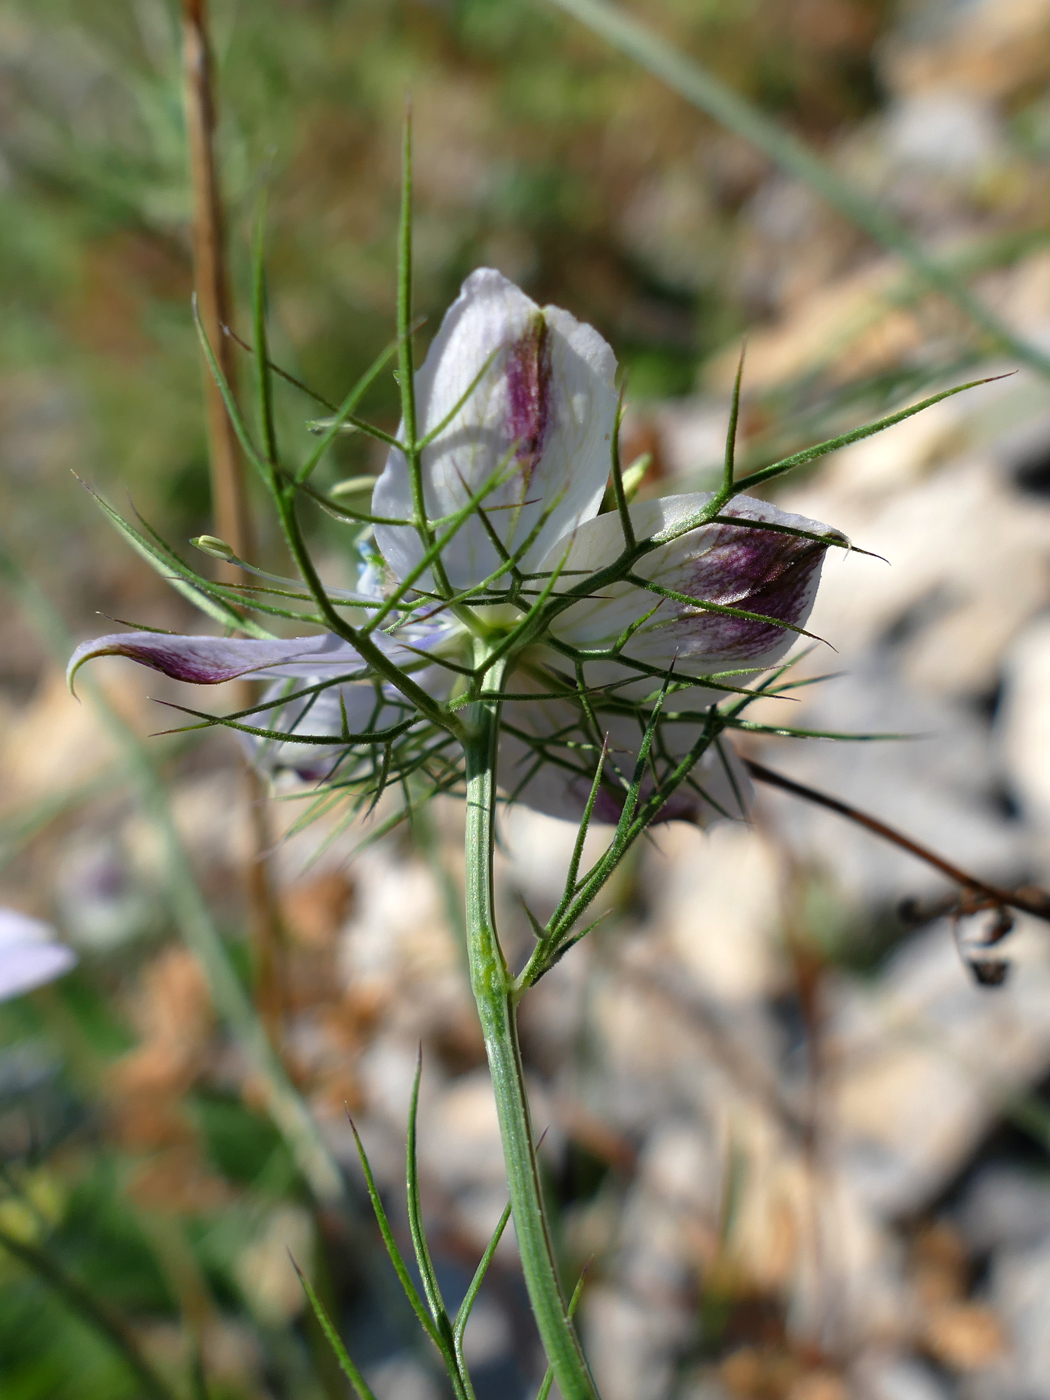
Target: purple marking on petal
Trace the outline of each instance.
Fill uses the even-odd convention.
[[[534,317],[528,330],[508,351],[505,367],[509,414],[508,437],[518,443],[516,459],[520,465],[526,488],[541,458],[552,426],[551,357],[548,328],[544,316],[540,313]]]
[[[706,805],[697,793],[684,785],[680,785],[653,819],[654,824],[677,820],[696,821]],[[614,775],[610,775],[609,780],[600,787],[594,804],[593,819],[599,822],[614,825],[620,820],[626,798],[626,792],[617,782]],[[644,803],[653,793],[653,783],[651,777],[643,782],[639,800]],[[580,816],[585,808],[587,793],[582,792],[582,782],[577,785],[579,793]],[[566,816],[571,820],[574,814],[567,811]],[[709,815],[716,814],[712,808]]]
[[[692,562],[687,586],[681,590],[706,601],[758,613],[799,627],[808,614],[815,578],[828,547],[816,541],[743,524],[720,526],[714,544]],[[687,637],[702,630],[702,650],[713,655],[741,662],[759,656],[784,639],[784,630],[774,624],[723,616],[680,604],[675,619]]]
[[[103,655],[119,655],[159,671],[173,679],[200,684],[216,684],[246,675],[264,678],[314,676],[327,671],[349,672],[361,664],[355,650],[332,633],[291,639],[220,638],[201,636],[181,636],[148,632],[131,632],[106,636],[79,645],[70,660],[67,675],[70,679],[84,661]]]

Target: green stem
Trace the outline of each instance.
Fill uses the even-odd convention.
[[[466,858],[467,945],[472,987],[478,1008],[496,1100],[514,1223],[524,1276],[541,1339],[564,1400],[598,1400],[598,1394],[581,1349],[558,1276],[553,1247],[544,1212],[541,1185],[518,1040],[511,979],[497,935],[493,903],[493,867],[496,766],[500,703],[505,667],[497,662],[485,675],[480,699],[468,711],[468,732],[464,742],[467,781]]]

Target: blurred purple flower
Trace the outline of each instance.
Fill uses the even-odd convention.
[[[71,970],[77,960],[72,950],[58,941],[56,930],[50,925],[9,908],[0,908],[0,1001],[7,1000],[52,981]]]

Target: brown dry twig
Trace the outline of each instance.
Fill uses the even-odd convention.
[[[897,829],[838,799],[780,774],[751,759],[743,759],[752,778],[843,816],[936,869],[960,887],[960,896],[936,912],[951,915],[956,943],[964,960],[981,985],[1000,985],[1005,978],[1009,965],[1003,960],[983,957],[981,951],[1000,942],[1013,928],[1012,908],[1050,923],[1050,894],[1034,885],[1013,890],[979,879]],[[980,938],[962,939],[959,930],[959,919],[990,910],[996,911],[996,919]]]
[[[215,149],[216,108],[211,51],[208,39],[206,0],[182,0],[184,81],[189,161],[193,195],[193,254],[195,291],[201,324],[227,383],[235,379],[230,340],[222,331],[230,319],[224,219]],[[283,1004],[281,988],[284,938],[276,901],[269,852],[272,845],[263,783],[253,768],[245,764],[245,796],[251,828],[252,849],[246,871],[246,893],[256,959],[256,1003],[271,1037],[278,1041]],[[215,530],[238,558],[247,559],[254,554],[254,539],[244,480],[244,463],[216,379],[205,370],[204,384]],[[247,581],[238,566],[223,562],[219,566],[220,578],[233,585]],[[242,682],[233,708],[245,708],[254,701],[251,683]]]

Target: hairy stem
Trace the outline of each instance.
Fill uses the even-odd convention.
[[[482,1027],[497,1106],[514,1223],[525,1280],[541,1339],[564,1400],[599,1400],[574,1329],[559,1278],[544,1211],[538,1165],[518,1041],[511,980],[496,931],[493,903],[493,864],[495,804],[495,775],[503,667],[499,662],[487,670],[480,699],[470,707],[464,747],[467,779],[466,870],[467,944],[471,981]]]

